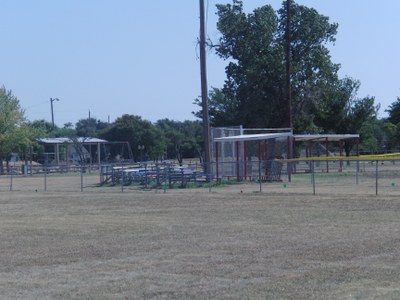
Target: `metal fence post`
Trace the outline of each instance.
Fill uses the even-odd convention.
[[[314,160],[311,161],[312,177],[313,193],[313,195],[317,194],[315,192],[315,179],[314,162],[315,164]]]
[[[124,192],[124,169],[122,163],[121,166],[121,192]]]
[[[168,176],[169,188],[172,188],[172,184],[171,171],[171,165],[169,165],[168,168]]]
[[[357,160],[356,167],[356,183],[358,186],[359,182],[359,171],[360,167],[359,164],[359,160]]]
[[[209,193],[211,193],[211,186],[212,186],[211,182],[212,180],[211,173],[207,173],[209,174],[206,174],[206,178],[208,178],[209,189]],[[207,168],[207,170],[210,170],[210,168]]]
[[[183,165],[181,168],[181,188],[185,187],[184,186],[184,174]]]
[[[145,187],[147,190],[148,186],[148,182],[147,171],[148,173],[147,167],[148,163],[146,162],[145,162]]]
[[[13,187],[13,170],[11,171],[10,182],[10,191],[12,191]]]
[[[376,174],[375,178],[376,177],[375,179],[376,183],[375,181],[376,189],[376,197],[378,194],[378,159],[376,162],[376,170],[375,174]]]
[[[44,175],[44,191],[47,191],[47,170],[46,168]]]
[[[83,175],[84,167],[85,166],[81,165],[80,172],[80,191],[83,192]]]
[[[259,177],[259,190],[261,194],[262,191],[262,185],[261,170],[261,160],[259,159],[258,167],[259,175],[258,173]]]

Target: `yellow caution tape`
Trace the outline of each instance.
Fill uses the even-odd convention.
[[[280,160],[283,161],[333,161],[354,160],[365,161],[365,160],[369,161],[384,160],[400,160],[400,153],[392,153],[388,154],[375,154],[371,155],[349,156],[330,156],[308,157],[304,157],[288,159]]]

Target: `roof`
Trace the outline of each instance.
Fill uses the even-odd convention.
[[[254,134],[248,134],[231,136],[225,137],[216,138],[212,141],[217,142],[240,141],[246,141],[265,140],[278,138],[293,137],[295,141],[339,141],[351,139],[357,139],[360,137],[359,134],[312,134],[294,135],[289,132],[282,132],[280,133],[276,133]]]
[[[305,134],[301,135],[293,135],[295,141],[339,141],[351,139],[357,139],[361,136],[358,134]]]
[[[232,136],[216,138],[215,137],[214,142],[218,142],[237,141],[246,141],[263,140],[279,138],[283,138],[292,136],[293,135],[289,132],[284,132],[280,133],[274,133],[254,134],[248,134]]]
[[[76,139],[76,141],[73,140],[69,138],[64,138],[61,137],[57,138],[42,138],[37,140],[40,142],[46,144],[72,144],[77,141],[77,142],[86,144],[93,143],[107,143],[107,141],[105,140],[100,139],[96,138],[86,138],[80,137]]]

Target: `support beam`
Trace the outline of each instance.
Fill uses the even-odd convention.
[[[219,175],[219,158],[218,147],[218,143],[214,143],[215,150],[215,154],[216,170],[216,178],[218,181]]]
[[[343,154],[343,141],[339,141],[339,154],[340,158],[342,158]],[[341,159],[339,161],[339,172],[342,172],[343,164],[343,160]]]
[[[237,180],[239,183],[240,179],[240,158],[239,147],[239,143],[238,141],[234,142],[236,143],[236,157],[237,173]]]
[[[328,159],[329,154],[328,145],[328,138],[325,139],[326,151],[326,156]],[[327,158],[326,163],[326,172],[329,173],[329,162]]]
[[[55,147],[55,161],[57,166],[58,166],[60,162],[59,155],[59,151],[60,153],[59,148],[59,144],[56,144]]]
[[[99,166],[101,162],[101,143],[97,143],[97,162]]]
[[[290,159],[292,158],[291,149],[291,137],[288,136],[287,139],[287,158]],[[291,164],[288,160],[287,165],[288,181],[291,182],[291,172],[292,172],[291,168]]]
[[[243,143],[243,159],[244,173],[244,177],[246,181],[247,178],[247,156],[246,145],[247,145],[245,140]]]

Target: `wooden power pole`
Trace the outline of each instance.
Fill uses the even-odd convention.
[[[286,0],[286,10],[287,18],[286,16],[285,45],[285,49],[286,71],[286,92],[287,96],[288,114],[288,124],[290,128],[293,128],[292,111],[291,87],[291,77],[290,79],[291,71],[291,54],[290,56],[291,48],[291,33],[290,29],[291,21],[291,0]]]
[[[207,80],[206,67],[206,52],[205,29],[205,21],[204,0],[200,0],[200,58],[201,80],[201,96],[202,100],[203,122],[204,139],[205,155],[204,163],[205,167],[205,171],[208,175],[211,171],[210,142],[210,128],[209,121],[208,98]]]

